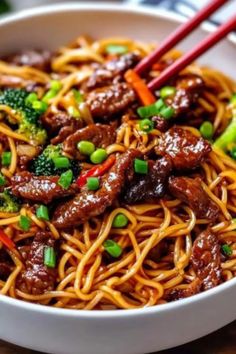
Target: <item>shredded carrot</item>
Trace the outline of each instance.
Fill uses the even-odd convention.
[[[148,88],[147,86],[141,77],[132,70],[128,70],[125,74],[125,78],[127,82],[131,84],[133,88],[136,92],[140,99],[143,105],[147,106],[148,105],[153,104],[156,100],[154,96]]]

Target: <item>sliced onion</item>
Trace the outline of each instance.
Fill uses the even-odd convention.
[[[20,156],[25,156],[32,157],[32,158],[37,155],[37,151],[36,147],[33,146],[28,144],[21,144],[17,145],[17,154]]]

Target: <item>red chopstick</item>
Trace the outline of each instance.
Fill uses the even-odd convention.
[[[136,73],[140,74],[146,70],[172,48],[178,43],[182,40],[200,24],[218,9],[230,0],[213,0],[208,4],[201,10],[197,12],[195,16],[191,18],[191,19],[180,26],[169,36],[165,39],[157,49],[148,56],[143,59],[135,68]]]
[[[147,85],[150,90],[158,89],[171,78],[178,73],[197,58],[209,49],[215,45],[229,33],[235,29],[236,29],[236,15],[226,23],[220,26],[217,30],[206,37],[203,41],[198,44],[191,50],[164,70],[158,77],[154,79]]]

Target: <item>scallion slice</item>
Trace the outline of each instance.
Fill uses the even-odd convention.
[[[44,265],[51,268],[55,268],[56,264],[56,254],[54,248],[49,246],[46,246],[44,249]]]
[[[162,99],[164,99],[175,94],[176,90],[176,88],[172,86],[167,86],[163,87],[160,91],[160,95]]]
[[[112,257],[116,258],[120,257],[121,253],[122,255],[122,250],[121,246],[114,241],[112,240],[106,240],[103,244],[104,248]]]
[[[49,221],[49,214],[47,206],[43,205],[40,205],[36,210],[36,214],[37,218],[44,220]]]
[[[106,53],[111,54],[124,54],[128,52],[128,47],[126,45],[116,44],[111,44],[107,45],[105,49]]]
[[[3,166],[9,166],[11,164],[12,154],[10,151],[6,151],[2,153],[1,160]]]
[[[56,168],[66,168],[70,167],[70,162],[68,158],[63,156],[59,157],[57,157],[53,158],[53,162]]]
[[[148,162],[140,159],[135,159],[134,162],[134,169],[136,173],[141,174],[147,174],[148,172]]]
[[[21,215],[20,217],[19,224],[20,228],[24,231],[28,231],[30,229],[31,223],[31,219],[27,216]]]
[[[69,170],[65,172],[61,174],[61,175],[58,181],[58,185],[59,185],[64,189],[68,189],[70,186],[72,182],[73,178],[73,174],[72,170]]]
[[[165,107],[164,101],[161,99],[158,100],[158,101],[151,105],[147,106],[139,107],[137,110],[138,115],[142,118],[149,118],[160,113],[160,110],[164,107]]]

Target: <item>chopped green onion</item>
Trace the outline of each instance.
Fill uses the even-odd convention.
[[[37,218],[44,220],[49,221],[49,217],[48,208],[44,205],[40,205],[36,210],[36,214]]]
[[[4,186],[6,184],[6,180],[5,176],[0,173],[0,186]]]
[[[165,105],[164,101],[161,99],[160,99],[154,103],[154,104],[146,106],[140,107],[137,110],[138,115],[142,118],[149,118],[160,113],[160,111]]]
[[[88,177],[87,180],[87,185],[86,183],[88,190],[90,190],[94,191],[99,189],[99,183],[100,185],[99,178],[95,177]]]
[[[128,52],[128,47],[126,45],[110,44],[108,45],[107,45],[105,49],[106,51],[106,53],[111,54],[124,54]]]
[[[176,88],[172,86],[167,86],[163,87],[160,91],[160,95],[162,99],[164,99],[175,94],[176,90]]]
[[[62,83],[60,81],[56,80],[51,80],[50,82],[50,86],[51,90],[52,90],[57,93],[61,90],[62,87]]]
[[[147,174],[148,172],[148,162],[143,160],[137,159],[135,159],[134,162],[134,169],[136,173],[141,174]]]
[[[68,189],[70,186],[72,182],[73,178],[73,174],[72,170],[69,170],[65,172],[61,174],[61,175],[58,181],[58,185],[59,185],[64,189]]]
[[[230,101],[231,104],[236,107],[236,93],[234,93],[231,98]]]
[[[124,214],[120,213],[118,214],[117,214],[113,221],[112,226],[115,228],[121,228],[127,226],[127,225],[129,221],[128,219]]]
[[[223,244],[221,248],[223,252],[226,256],[231,256],[233,252],[231,247],[229,246],[231,245],[225,244],[224,245]]]
[[[122,255],[122,250],[121,246],[114,241],[112,240],[106,240],[103,244],[103,245],[105,249],[112,257],[116,258],[120,257],[121,253]]]
[[[212,139],[214,133],[214,129],[212,123],[208,121],[206,121],[202,123],[199,130],[200,130],[200,132],[203,138],[208,139],[208,140]]]
[[[160,112],[161,117],[165,118],[163,119],[168,119],[172,118],[175,112],[175,111],[172,107],[168,106],[169,107],[163,107]]]
[[[227,150],[228,146],[230,146],[230,144],[232,144],[236,142],[236,115],[232,120],[230,124],[228,125],[224,131],[217,139],[214,144],[214,146],[223,150]]]
[[[21,215],[20,217],[19,224],[20,228],[24,231],[28,231],[30,229],[31,223],[31,219],[27,216]]]
[[[105,160],[106,160],[108,155],[105,149],[100,148],[96,150],[90,155],[90,158],[91,162],[95,164],[99,164],[103,162]]]
[[[70,116],[72,116],[74,118],[78,118],[80,117],[80,113],[79,110],[72,106],[69,106],[67,110]]]
[[[236,160],[236,146],[232,147],[232,148],[230,152],[231,157],[235,160]]]
[[[77,103],[82,103],[84,101],[84,97],[82,93],[79,91],[75,89],[73,90],[73,94]]]
[[[3,152],[1,157],[1,161],[3,166],[9,166],[11,164],[12,154],[10,151],[5,151],[7,152]]]
[[[47,103],[42,101],[37,100],[33,102],[32,105],[32,106],[35,110],[40,112],[41,113],[45,113],[48,107]]]
[[[142,119],[141,121],[140,119],[139,125],[141,130],[147,133],[151,132],[153,130],[154,126],[154,122],[148,119]]]
[[[43,96],[42,101],[48,104],[49,101],[57,95],[57,92],[51,89],[52,90],[50,90]]]
[[[66,168],[70,167],[70,162],[68,158],[66,157],[55,157],[54,159],[53,157],[53,162],[56,168]]]
[[[81,154],[90,156],[95,150],[95,146],[92,142],[83,140],[84,141],[80,141],[77,145],[78,148]]]
[[[30,104],[30,106],[33,102],[38,100],[38,97],[36,93],[34,92],[31,93],[27,96],[25,100],[26,104]]]
[[[56,264],[56,254],[54,248],[49,246],[46,246],[44,249],[44,265],[51,268],[55,268]]]

